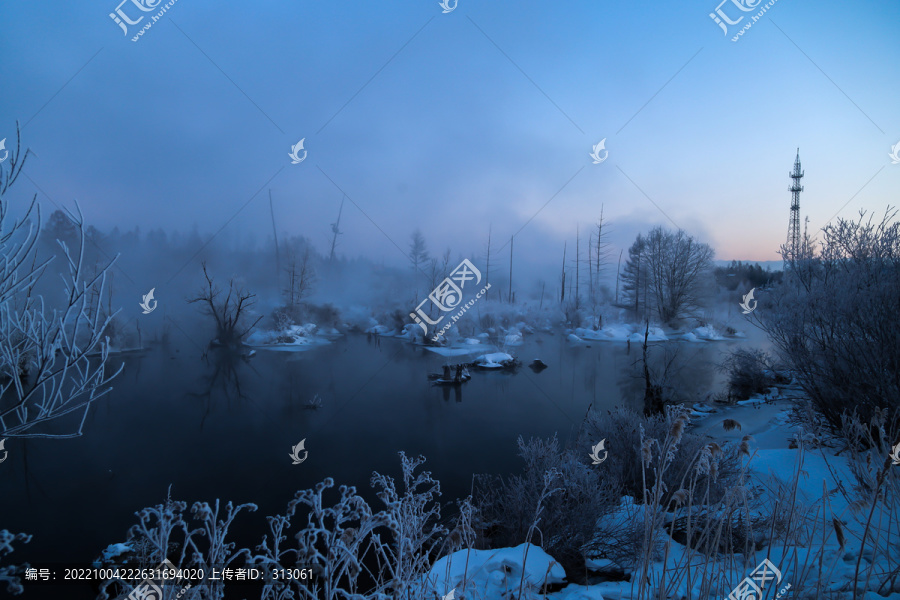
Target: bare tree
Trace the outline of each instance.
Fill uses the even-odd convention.
[[[488,284],[490,283],[491,252],[491,240],[492,228],[493,227],[489,226],[489,230],[487,242],[486,253],[486,266],[485,283]]]
[[[430,259],[425,240],[421,230],[417,228],[411,235],[410,252],[409,257],[412,264],[414,283],[415,281],[415,303],[418,304],[418,299],[419,285],[418,283],[423,266],[427,264]]]
[[[564,247],[562,267],[561,272],[560,279],[561,287],[560,302],[561,304],[565,302],[566,271],[566,242],[564,242]]]
[[[682,230],[673,233],[657,226],[648,233],[648,263],[650,275],[649,282],[658,316],[663,323],[670,323],[685,317],[693,316],[703,303],[703,297],[711,278],[713,251],[709,245],[697,242]]]
[[[38,261],[36,257],[36,242],[41,223],[40,212],[35,196],[19,220],[10,222],[7,202],[2,198],[22,171],[28,152],[21,153],[17,126],[16,151],[10,151],[9,161],[0,167],[0,326],[0,437],[75,437],[81,435],[86,417],[93,402],[110,391],[109,383],[123,368],[107,376],[108,342],[102,334],[114,315],[101,316],[99,305],[107,275],[115,259],[88,276],[84,264],[86,235],[80,206],[68,216],[75,232],[74,243],[58,242],[65,261],[65,272],[62,276],[64,296],[60,305],[53,306],[34,293],[35,286],[54,258]],[[52,431],[46,427],[51,421],[55,422]]]
[[[622,277],[625,295],[637,315],[643,312],[645,320],[652,310],[663,323],[671,323],[679,319],[692,316],[703,303],[711,275],[713,252],[709,245],[697,242],[682,231],[672,232],[656,226],[646,237],[639,235],[630,249]]]
[[[198,291],[196,296],[188,299],[188,303],[200,303],[203,307],[203,312],[214,319],[216,326],[216,340],[219,345],[231,348],[238,348],[246,334],[261,320],[262,316],[258,317],[252,324],[246,327],[243,326],[246,315],[254,304],[256,296],[238,287],[233,278],[229,280],[227,293],[224,300],[220,300],[221,290],[215,283],[208,271],[204,260],[202,267],[206,285]]]
[[[312,262],[309,247],[307,243],[298,258],[298,249],[292,248],[288,249],[287,265],[285,269],[287,276],[286,286],[283,290],[288,307],[292,309],[311,293],[317,278]]]

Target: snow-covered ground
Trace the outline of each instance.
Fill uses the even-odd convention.
[[[815,591],[797,595],[803,588],[803,577],[818,577],[819,550],[826,575],[820,591],[834,598],[852,598],[852,581],[860,551],[860,542],[866,518],[852,512],[843,495],[835,492],[839,485],[851,490],[854,481],[848,458],[827,447],[807,446],[806,451],[791,447],[791,441],[801,435],[787,420],[792,398],[801,393],[796,386],[780,386],[735,406],[715,407],[699,404],[694,409],[692,430],[723,446],[740,443],[747,434],[752,438],[748,467],[749,483],[758,494],[765,495],[776,480],[790,486],[796,469],[801,469],[795,508],[817,514],[827,508],[827,523],[833,517],[843,523],[845,542],[841,544],[832,530],[818,546],[803,547],[779,543],[764,547],[752,556],[718,564],[714,571],[728,573],[727,579],[713,588],[713,598],[728,598],[737,584],[750,575],[755,566],[767,559],[781,571],[781,579],[765,588],[765,598],[815,598]],[[608,581],[587,586],[571,584],[543,596],[539,592],[544,583],[557,583],[567,579],[564,570],[553,558],[536,546],[529,547],[526,561],[524,544],[518,547],[479,551],[462,550],[440,559],[433,567],[429,580],[440,598],[452,591],[456,600],[502,600],[519,597],[520,583],[525,592],[521,598],[545,598],[549,600],[600,600],[638,598],[638,585],[632,581]],[[699,572],[707,558],[672,540],[666,561],[659,559],[649,566],[651,581],[658,581],[665,567],[671,572],[679,565],[691,564],[698,574],[689,579],[683,578],[678,585],[678,598],[686,597],[690,580],[693,598],[698,598],[702,579]],[[866,600],[900,600],[900,590],[886,590],[880,595],[860,581],[859,598]],[[626,496],[617,514],[623,519],[640,519],[641,506]],[[588,560],[588,566],[598,572],[611,562],[605,559]],[[723,424],[726,419],[737,421],[741,426],[726,431]],[[822,506],[823,487],[830,492],[826,508]],[[862,557],[865,567],[872,558],[868,547]],[[876,559],[876,568],[890,568],[884,559]],[[660,539],[668,539],[667,531],[660,531]]]
[[[280,330],[255,330],[249,334],[245,341],[246,345],[256,348],[279,351],[302,351],[317,346],[330,343],[330,339],[340,334],[337,330],[330,328],[322,331],[316,324],[308,323],[303,325],[292,325]]]
[[[612,324],[597,330],[582,328],[576,328],[569,336],[570,341],[575,342],[585,341],[630,342],[642,343],[644,339],[644,326],[640,324]],[[729,338],[722,334],[713,325],[699,326],[687,332],[672,330],[668,331],[658,326],[650,326],[647,339],[651,342],[670,341],[702,342],[709,341],[721,341]],[[744,336],[739,332],[729,337],[735,338]]]

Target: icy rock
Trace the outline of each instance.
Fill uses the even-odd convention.
[[[438,595],[443,596],[453,589],[466,592],[466,597],[478,598],[501,597],[506,592],[518,590],[523,578],[527,588],[537,590],[546,584],[564,583],[566,576],[564,569],[549,555],[540,548],[532,544],[528,548],[526,560],[526,543],[516,547],[491,550],[460,550],[437,560],[428,575],[428,581]]]
[[[538,373],[549,367],[541,359],[534,359],[529,366],[533,372]]]

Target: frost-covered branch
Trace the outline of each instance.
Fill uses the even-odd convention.
[[[26,161],[18,149],[10,154],[9,167],[0,167],[0,317],[0,437],[74,437],[80,435],[91,403],[110,391],[108,384],[122,369],[107,375],[108,344],[102,333],[114,315],[101,319],[98,305],[112,260],[93,277],[86,277],[83,261],[86,237],[82,212],[76,203],[77,214],[69,213],[78,233],[78,245],[74,250],[59,241],[67,271],[62,275],[64,298],[59,306],[36,294],[35,286],[53,259],[39,262],[36,255],[36,243],[41,224],[40,211],[34,198],[19,220],[11,221],[3,195],[15,181]],[[51,423],[70,415],[65,424]]]

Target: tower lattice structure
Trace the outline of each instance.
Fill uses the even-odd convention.
[[[793,171],[788,176],[793,180],[792,184],[788,189],[792,194],[790,218],[787,236],[785,259],[786,262],[793,262],[796,258],[800,250],[801,242],[799,211],[800,206],[799,203],[800,194],[805,188],[799,183],[804,174],[801,170],[801,165],[798,148]]]

